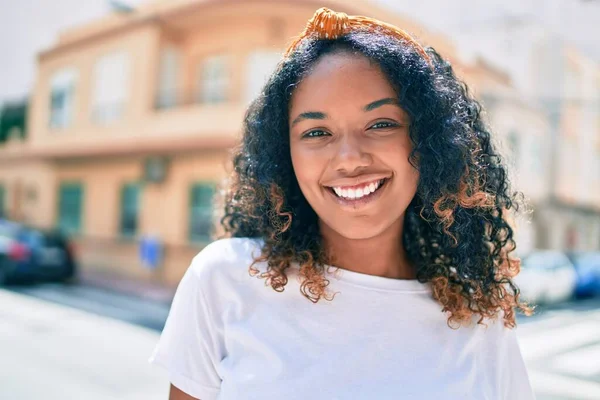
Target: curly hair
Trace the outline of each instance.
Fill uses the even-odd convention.
[[[410,139],[414,146],[408,160],[420,173],[417,192],[406,211],[402,241],[408,256],[417,269],[417,280],[422,283],[430,282],[433,296],[449,314],[448,327],[465,322],[469,325],[473,316],[479,316],[478,325],[487,317],[495,319],[502,311],[505,326],[515,328],[515,307],[529,317],[535,308],[519,300],[520,290],[511,279],[520,272],[520,260],[508,256],[516,248],[508,213],[526,205],[521,192],[511,193],[505,163],[491,141],[491,134],[483,120],[481,104],[470,95],[466,84],[456,77],[450,64],[431,47],[426,50],[432,61],[431,65],[411,46],[380,33],[352,32],[333,40],[305,38],[293,53],[281,60],[260,94],[248,108],[244,121],[243,139],[233,153],[233,169],[224,198],[224,213],[221,222],[226,237],[257,237],[263,239],[261,254],[250,267],[250,273],[261,278],[276,291],[283,291],[287,282],[286,269],[294,262],[299,264],[302,281],[300,289],[304,296],[315,303],[322,298],[333,301],[324,272],[331,261],[324,246],[318,223],[318,217],[301,192],[292,166],[289,137],[289,107],[293,91],[321,57],[336,52],[348,52],[365,56],[380,67],[397,94],[400,105],[411,116]],[[254,267],[257,262],[267,262],[267,270],[261,273]]]

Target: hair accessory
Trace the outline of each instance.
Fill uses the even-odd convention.
[[[286,57],[293,52],[302,39],[313,35],[320,39],[335,39],[352,31],[356,31],[360,30],[373,32],[378,31],[394,37],[411,45],[432,65],[432,62],[429,56],[421,45],[405,31],[393,25],[371,18],[363,16],[349,16],[342,12],[336,12],[324,7],[316,11],[312,18],[309,20],[303,32],[289,46],[284,55]]]

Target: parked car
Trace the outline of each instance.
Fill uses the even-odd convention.
[[[16,241],[16,237],[21,227],[20,225],[0,218],[0,284],[5,283],[10,277],[11,273],[9,264],[11,260],[18,260],[23,249],[23,246]]]
[[[559,303],[568,300],[574,296],[577,279],[577,273],[573,264],[563,252],[554,250],[539,250],[530,253],[522,258],[521,271],[513,280],[521,290],[522,298],[534,304],[546,304]]]
[[[59,231],[38,229],[17,224],[13,222],[1,221],[0,226],[0,284],[27,281],[68,281],[76,275],[76,264],[71,246],[67,237]]]
[[[567,255],[574,265],[577,273],[577,280],[575,292],[575,296],[578,298],[582,298],[596,296],[600,296],[600,252],[586,251],[579,252],[569,252]]]

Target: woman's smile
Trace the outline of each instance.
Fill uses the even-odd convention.
[[[336,203],[343,208],[352,211],[358,210],[375,203],[382,195],[388,185],[391,178],[382,178],[351,186],[325,186],[325,190]]]

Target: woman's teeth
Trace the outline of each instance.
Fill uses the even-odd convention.
[[[361,198],[366,196],[374,192],[381,186],[385,179],[383,179],[376,182],[371,183],[358,188],[351,189],[347,189],[340,187],[334,187],[332,188],[336,195],[343,198],[352,200]]]

